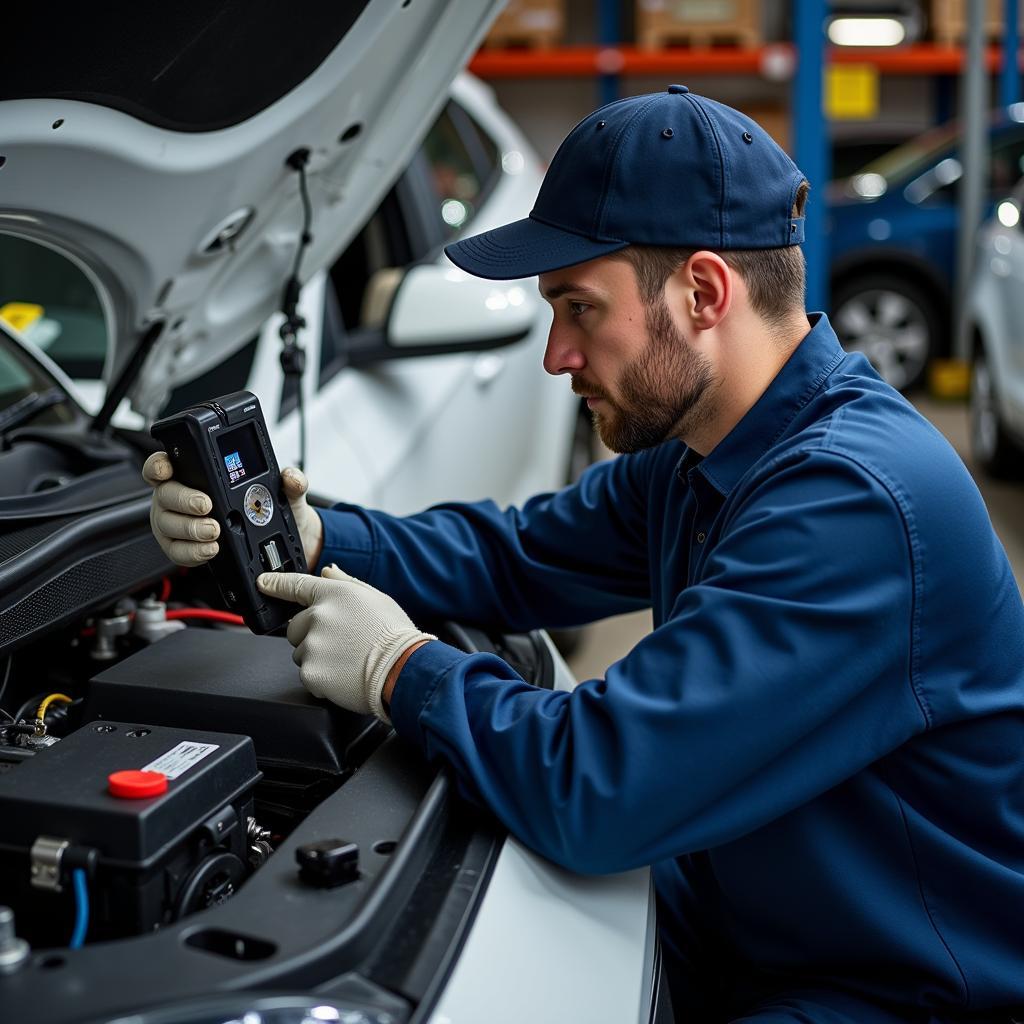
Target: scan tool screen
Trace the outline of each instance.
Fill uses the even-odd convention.
[[[218,445],[224,464],[230,486],[237,486],[266,472],[267,464],[260,447],[255,425],[250,423],[220,435],[218,439]]]

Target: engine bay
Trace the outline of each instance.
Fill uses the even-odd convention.
[[[403,1021],[431,989],[485,887],[503,832],[490,818],[456,798],[452,785],[380,723],[310,696],[301,685],[286,638],[254,635],[221,607],[211,573],[178,569],[0,658],[0,802],[0,908],[9,908],[0,924],[0,1002],[18,1012],[40,1012],[40,972],[45,972],[47,1020],[79,1020],[69,995],[86,991],[90,1007],[104,1011],[205,992],[242,972],[251,988],[332,978],[338,996]],[[494,650],[538,685],[551,687],[555,669],[541,634],[505,635],[439,622],[434,632],[466,650]],[[136,773],[159,772],[167,780],[158,791],[130,792]],[[373,950],[401,941],[404,955],[380,960]],[[108,973],[132,971],[131,983],[109,984]]]
[[[60,643],[54,637],[11,656],[6,668],[5,710],[0,727],[0,813],[9,824],[0,838],[0,903],[13,909],[18,935],[35,947],[66,947],[79,926],[93,942],[146,933],[228,899],[311,810],[343,783],[389,731],[374,719],[353,715],[310,697],[300,685],[286,639],[256,636],[196,596],[169,604],[154,593],[120,600],[107,613],[89,618]],[[159,772],[166,778],[161,791],[124,792],[115,783],[125,772]],[[32,665],[46,668],[44,689]],[[170,576],[159,587],[170,598]],[[182,591],[192,582],[180,577]]]
[[[486,889],[505,834],[497,822],[459,797],[451,780],[374,718],[354,715],[306,693],[284,636],[255,636],[225,604],[210,569],[182,570],[167,563],[149,528],[149,488],[139,487],[139,467],[152,441],[122,432],[106,441],[73,425],[41,425],[9,431],[0,455],[0,603],[0,996],[4,1020],[103,1021],[147,1007],[205,1006],[212,993],[315,990],[373,1022],[418,1020],[443,983]],[[548,641],[539,633],[513,635],[433,621],[423,626],[464,651],[495,651],[537,686],[552,687],[556,672]],[[59,466],[24,456],[33,444],[50,444],[66,453]]]

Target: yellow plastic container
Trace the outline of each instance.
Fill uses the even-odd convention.
[[[966,361],[954,359],[936,359],[931,362],[928,373],[929,392],[935,397],[945,399],[964,399],[968,397],[970,384],[970,366]]]

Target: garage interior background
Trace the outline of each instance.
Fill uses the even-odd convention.
[[[520,125],[543,158],[550,158],[569,125],[615,95],[632,95],[662,88],[680,75],[694,92],[705,94],[742,109],[760,122],[787,148],[790,144],[790,88],[796,65],[792,48],[794,3],[785,0],[510,0],[469,69],[491,83],[501,104]],[[855,70],[824,124],[834,139],[867,138],[869,126],[880,143],[945,121],[955,115],[967,0],[855,0],[822,5],[826,17],[841,16],[895,21],[904,33],[898,46],[848,48],[838,59]],[[986,32],[993,43],[1004,38],[1002,0],[986,0]]]

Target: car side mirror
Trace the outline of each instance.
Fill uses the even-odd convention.
[[[475,278],[450,265],[421,264],[411,267],[398,278],[389,269],[379,281],[372,281],[366,292],[374,298],[368,307],[364,301],[364,324],[383,321],[383,335],[372,345],[359,345],[349,350],[349,365],[359,365],[398,358],[488,350],[512,344],[526,337],[537,321],[539,300],[520,282],[488,281]]]

